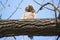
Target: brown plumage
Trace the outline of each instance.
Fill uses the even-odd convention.
[[[27,5],[25,9],[24,18],[22,19],[35,19],[36,18],[36,14],[33,6],[31,5]]]

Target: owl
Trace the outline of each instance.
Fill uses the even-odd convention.
[[[23,19],[35,19],[36,18],[36,14],[33,6],[31,5],[27,5],[25,9],[24,15]]]

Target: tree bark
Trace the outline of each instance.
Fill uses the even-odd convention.
[[[56,23],[55,19],[21,19],[19,20],[0,20],[0,39],[2,37],[15,36],[22,35],[26,35],[39,36],[53,36],[60,35],[60,20],[58,18],[57,22],[58,24],[57,25],[57,29],[56,27]]]

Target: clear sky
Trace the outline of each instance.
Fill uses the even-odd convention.
[[[0,9],[1,11],[2,15],[2,19],[7,19],[14,11],[18,5],[21,0],[15,0],[11,1],[13,0],[8,0],[7,4],[6,5],[6,0],[1,0],[4,5],[5,3],[5,8],[3,8],[0,2]],[[32,1],[34,0],[23,0],[23,1],[19,7],[19,8],[11,18],[12,19],[21,19],[23,17],[25,10],[26,5],[31,4],[34,6],[36,12],[40,7],[40,6],[34,2]],[[54,18],[54,14],[53,11],[47,10],[49,9],[44,8],[44,9],[39,11],[36,15],[37,15],[37,18]],[[45,0],[43,3],[43,0],[35,0],[41,4],[43,4],[47,2],[51,2],[51,0]],[[56,5],[57,5],[58,1],[56,0],[54,0]],[[53,7],[49,5],[50,6],[46,6],[49,8],[53,8]],[[4,9],[2,10],[1,10],[2,8]],[[18,17],[17,18],[17,16],[18,16]]]
[[[0,15],[2,13],[2,19],[7,19],[14,11],[20,2],[21,0],[8,0],[6,4],[6,0],[0,0],[4,4],[5,8],[4,9],[0,2]],[[15,13],[10,19],[21,19],[23,16],[25,11],[25,7],[26,7],[26,5],[31,4],[34,6],[35,11],[37,11],[41,7],[32,0],[23,0],[23,2],[21,3],[21,5],[19,6],[18,10]],[[38,13],[35,14],[37,15],[37,18],[41,19],[40,18],[54,18],[54,12],[53,11],[48,10],[45,8],[43,10],[41,10]],[[56,36],[34,36],[33,40],[56,40],[57,37]],[[41,4],[43,4],[47,2],[51,2],[51,0],[46,0],[43,2],[43,0],[35,0]],[[0,38],[0,40],[8,40],[9,39],[9,40],[14,40],[14,38],[13,37],[6,38],[5,36],[4,38]],[[23,40],[23,36],[16,36],[17,40]],[[57,0],[54,0],[54,2],[56,6],[58,4],[58,1]],[[31,40],[28,38],[28,36],[24,36],[25,40]],[[49,6],[47,6],[48,8],[54,8],[52,6],[49,5]],[[10,38],[10,39],[9,38]],[[60,39],[59,39],[60,40]]]

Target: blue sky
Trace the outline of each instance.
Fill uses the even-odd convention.
[[[56,40],[57,37],[55,36],[35,36],[34,35],[33,40]],[[16,38],[16,40],[23,40],[26,39],[25,40],[30,40],[30,38],[29,37],[25,35],[24,38],[24,39],[23,38],[23,36],[15,36]],[[2,37],[4,38],[0,38],[0,40],[14,40],[14,38],[12,37]],[[60,38],[58,39],[60,40]]]
[[[2,19],[7,19],[14,11],[18,5],[21,0],[15,0],[11,1],[13,0],[8,0],[7,4],[6,4],[4,9],[2,6],[0,2],[1,7],[0,5],[0,11],[2,7],[3,9],[1,12],[2,14]],[[26,5],[31,4],[34,6],[35,11],[37,11],[38,10],[40,6],[34,2],[32,1],[34,0],[24,0],[19,7],[19,8],[15,13],[10,19],[21,19],[23,17],[25,10]],[[45,8],[42,10],[40,10],[37,14],[36,12],[37,18],[54,18],[54,12],[49,10]],[[41,4],[43,4],[47,2],[51,2],[51,0],[47,0],[49,1],[45,0],[43,3],[43,0],[35,0]],[[6,0],[1,0],[4,5],[6,2]],[[58,1],[56,0],[54,0],[56,5],[57,5]],[[50,6],[46,6],[49,8],[53,8],[53,7],[49,5]],[[17,18],[17,16],[18,16],[18,17]]]
[[[7,19],[12,14],[18,5],[21,0],[8,0],[8,2],[6,3],[6,0],[0,0],[0,1],[2,1],[3,4],[5,4],[5,8],[4,9],[0,2],[0,13],[2,13],[2,19]],[[37,11],[40,8],[40,6],[34,2],[33,2],[33,0],[23,0],[23,1],[16,12],[15,13],[10,19],[21,19],[23,16],[25,11],[25,7],[26,7],[26,5],[31,4],[34,6],[35,11]],[[38,13],[35,14],[37,15],[37,18],[41,19],[40,18],[54,18],[54,12],[49,10],[48,10],[45,8],[42,10],[39,11]],[[57,38],[56,36],[34,36],[33,40],[54,40]],[[43,2],[43,0],[35,0],[41,4],[43,4],[47,2],[51,2],[51,0],[46,0]],[[9,39],[9,40],[14,40],[14,38],[13,37],[8,37],[7,39],[6,37],[0,38],[0,40],[8,40]],[[16,36],[17,40],[23,40],[23,36]],[[56,6],[58,4],[58,1],[57,0],[54,0],[54,2]],[[24,36],[25,40],[31,40],[28,38],[28,36]],[[49,6],[47,6],[48,8],[54,8],[51,6],[49,5]],[[3,9],[1,10],[1,9]],[[10,38],[10,39],[9,38]],[[59,40],[60,40],[60,39]]]

